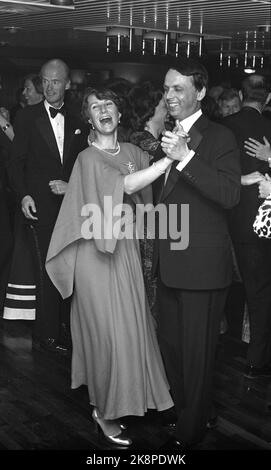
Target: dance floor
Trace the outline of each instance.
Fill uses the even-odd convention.
[[[91,417],[91,412],[88,402],[87,390],[84,386],[77,390],[70,390],[70,357],[63,357],[51,352],[32,351],[32,346],[30,322],[0,320],[0,450],[13,451],[17,450],[62,451],[102,452],[112,450],[111,446],[103,441],[96,433]],[[242,373],[244,368],[247,344],[230,331],[220,336],[217,352],[214,401],[218,412],[218,427],[208,431],[205,440],[193,450],[221,451],[248,450],[260,451],[271,450],[271,380],[261,378],[250,380],[245,378]],[[144,418],[127,417],[125,421],[129,429],[129,433],[133,440],[132,452],[142,451],[158,454],[168,440],[168,434],[161,425],[157,412],[149,411]]]

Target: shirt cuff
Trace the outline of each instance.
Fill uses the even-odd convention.
[[[186,157],[185,156],[184,160],[179,163],[176,167],[176,168],[178,171],[182,171],[183,169],[189,162],[194,156],[195,154],[194,150],[190,150]]]

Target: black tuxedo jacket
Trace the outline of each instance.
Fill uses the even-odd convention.
[[[12,147],[11,154],[11,159],[9,165],[9,173],[11,184],[17,195],[20,202],[25,195],[31,195],[35,201],[37,212],[38,224],[43,225],[49,225],[54,224],[62,201],[62,196],[54,195],[51,191],[49,185],[49,181],[54,180],[58,180],[68,181],[75,161],[78,155],[83,149],[87,147],[87,130],[78,119],[74,117],[67,112],[65,116],[63,164],[61,160],[53,130],[46,110],[43,102],[36,105],[27,107],[18,113],[15,124],[15,136]]]
[[[271,142],[271,126],[270,121],[262,116],[257,110],[250,107],[243,107],[240,112],[227,117],[223,120],[223,124],[230,128],[235,135],[240,151],[241,174],[244,175],[257,171],[263,174],[271,172],[268,163],[252,157],[246,154],[244,146],[244,141],[251,137],[263,143],[263,135]],[[231,211],[230,222],[230,228],[233,241],[244,243],[257,243],[258,237],[253,230],[253,224],[259,205],[264,201],[258,198],[258,184],[247,186],[242,186],[239,204]]]
[[[155,200],[166,206],[168,215],[170,205],[177,204],[177,218],[180,229],[181,219],[180,204],[189,204],[189,246],[183,250],[172,250],[171,242],[173,241],[169,235],[166,239],[156,238],[154,254],[154,270],[159,266],[162,281],[169,287],[194,290],[201,289],[209,290],[223,288],[230,284],[232,277],[232,260],[230,240],[227,221],[226,211],[238,203],[240,191],[240,177],[239,154],[234,134],[223,126],[212,122],[202,115],[191,128],[189,133],[191,138],[189,146],[196,152],[194,156],[181,172],[175,169],[178,162],[173,162],[166,184],[161,177],[160,194],[155,190]]]

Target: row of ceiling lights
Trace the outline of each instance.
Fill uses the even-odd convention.
[[[171,35],[170,32],[156,31],[158,30],[150,31],[142,30],[141,45],[141,52],[143,56],[148,53],[154,55],[167,55],[172,50],[176,57],[184,56],[188,57],[193,56],[201,57],[203,53],[203,45],[204,35],[200,34],[191,34],[193,33]],[[224,45],[222,40],[219,55],[219,65],[222,67],[237,67],[242,66],[246,69],[264,68],[264,64],[265,56],[263,51],[254,49],[248,50],[248,41],[246,41],[244,50],[235,51],[231,49],[231,43],[229,41],[228,50],[224,50]],[[106,49],[108,53],[132,52],[133,47],[132,43],[134,31],[132,28],[116,27],[108,27],[106,33]],[[173,35],[173,46],[170,47],[170,41]]]

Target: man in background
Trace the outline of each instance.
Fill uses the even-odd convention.
[[[79,152],[87,146],[87,134],[80,121],[65,109],[64,101],[65,91],[70,87],[69,70],[66,64],[60,59],[53,59],[43,65],[40,72],[44,99],[41,103],[27,107],[19,113],[15,126],[15,138],[13,142],[9,171],[11,183],[16,193],[21,207],[22,215],[20,226],[30,226],[34,241],[32,250],[35,269],[34,282],[24,280],[25,273],[14,269],[12,282],[9,287],[12,291],[13,301],[7,299],[4,317],[8,319],[21,318],[32,319],[31,313],[35,312],[35,324],[33,332],[33,345],[55,351],[65,351],[65,347],[61,343],[61,325],[68,325],[69,304],[65,304],[50,280],[44,268],[47,251],[54,226],[73,166]],[[38,302],[36,312],[33,303],[36,291]]]

